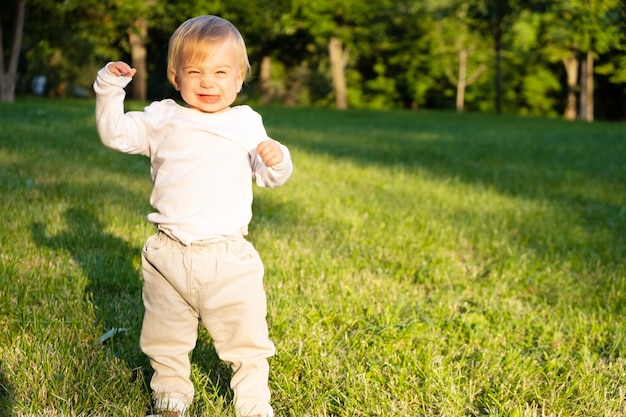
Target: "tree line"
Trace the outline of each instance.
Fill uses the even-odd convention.
[[[425,108],[556,117],[591,121],[596,118],[626,121],[626,3],[622,0],[378,0],[372,3],[361,0],[262,0],[250,1],[218,0],[5,0],[0,14],[2,54],[0,58],[1,100],[12,101],[16,94],[32,94],[34,85],[40,86],[36,93],[49,96],[89,95],[96,70],[110,60],[125,59],[139,70],[129,90],[135,100],[156,99],[176,94],[166,80],[165,65],[168,37],[182,21],[199,14],[217,14],[233,22],[245,37],[254,71],[243,92],[248,100],[292,106],[326,106],[379,109],[404,108]]]

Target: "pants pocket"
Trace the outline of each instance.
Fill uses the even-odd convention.
[[[144,245],[143,252],[152,252],[157,251],[161,249],[167,245],[167,238],[161,233],[156,233],[147,239]]]

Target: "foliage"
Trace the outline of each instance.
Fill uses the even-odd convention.
[[[49,0],[34,0],[27,2],[24,42],[23,46],[26,56],[27,65],[22,75],[23,81],[29,81],[33,76],[46,75],[48,82],[47,94],[51,96],[65,96],[74,94],[76,86],[86,91],[93,79],[93,71],[97,70],[104,56],[115,58],[120,56],[111,46],[109,42],[117,41],[114,21],[106,18],[104,3],[95,1],[69,2],[60,2]],[[22,85],[22,89],[28,89],[29,85]]]
[[[466,416],[471,415],[613,417],[624,415],[626,374],[626,170],[623,126],[600,122],[590,124],[542,119],[426,111],[385,111],[307,109],[261,108],[269,133],[289,146],[297,168],[287,185],[274,190],[255,189],[254,218],[249,236],[264,258],[272,337],[279,352],[272,361],[271,386],[277,414],[286,417],[411,416]],[[145,218],[151,186],[146,158],[112,152],[99,143],[93,121],[93,102],[19,98],[13,105],[0,104],[0,210],[5,214],[0,224],[0,414],[16,416],[137,416],[149,411],[149,365],[137,346],[142,314],[139,252],[151,229]],[[193,356],[192,377],[197,389],[194,416],[233,416],[227,367],[218,360],[207,332],[202,332]],[[122,329],[102,345],[95,342],[113,329]],[[128,103],[131,109],[140,109],[143,103]]]
[[[515,100],[519,114],[541,116],[556,117],[563,112],[557,98],[561,96],[562,88],[559,77],[560,62],[564,55],[556,57],[547,55],[547,48],[542,48],[541,37],[548,30],[545,20],[546,14],[540,14],[535,12],[527,11],[522,13],[519,19],[510,32],[510,39],[506,39],[518,53],[508,59],[509,64],[513,67],[512,71],[520,75],[517,79],[509,81],[511,87],[517,94]]]
[[[332,36],[339,38],[349,51],[347,71],[349,105],[355,108],[454,108],[455,91],[447,72],[458,66],[458,52],[465,48],[472,51],[468,69],[470,73],[482,66],[486,68],[465,93],[466,109],[493,112],[501,108],[508,113],[558,116],[566,104],[566,84],[559,63],[574,50],[594,52],[598,91],[611,96],[596,100],[596,110],[607,115],[606,107],[622,100],[626,83],[624,73],[625,5],[619,0],[591,1],[459,0],[387,0],[375,2],[323,0],[314,2],[298,0],[239,2],[228,0],[192,0],[181,3],[164,0],[140,0],[73,1],[31,0],[28,5],[21,92],[26,92],[32,76],[45,75],[48,79],[48,95],[72,95],[75,85],[88,93],[96,70],[108,60],[129,58],[128,31],[134,29],[135,19],[146,19],[149,24],[149,95],[158,99],[172,93],[164,74],[165,48],[170,34],[181,21],[198,14],[219,14],[234,22],[241,30],[247,42],[253,66],[257,72],[263,59],[268,56],[272,61],[274,101],[290,105],[330,106],[333,102],[327,44]],[[246,93],[253,101],[257,96],[258,72],[250,80]]]
[[[608,53],[608,58],[600,65],[596,68],[597,73],[608,75],[613,83],[620,85],[622,85],[624,89],[626,84],[626,56],[624,53],[624,43],[623,41],[618,45],[612,45],[613,48],[621,52],[617,54],[613,53]],[[611,21],[611,24],[616,26],[621,36],[616,39],[621,39],[626,33],[626,5],[623,1],[617,8],[605,17]]]

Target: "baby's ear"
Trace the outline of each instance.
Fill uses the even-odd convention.
[[[241,91],[243,84],[245,80],[245,72],[242,68],[242,70],[240,70],[237,76],[238,89],[237,90],[238,94]]]
[[[170,81],[176,90],[177,91],[179,91],[179,87],[178,78],[175,70],[171,70],[168,77]]]

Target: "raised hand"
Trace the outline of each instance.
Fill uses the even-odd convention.
[[[114,75],[119,76],[128,77],[132,78],[136,73],[136,69],[131,67],[123,61],[116,61],[118,62],[113,62],[107,65],[107,70]]]

